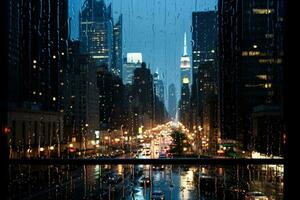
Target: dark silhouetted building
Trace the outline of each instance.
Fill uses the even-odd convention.
[[[99,91],[97,85],[95,60],[89,55],[80,53],[80,41],[71,41],[69,47],[69,55],[70,73],[69,77],[70,85],[70,89],[69,96],[66,97],[69,104],[66,114],[65,119],[65,124],[68,124],[69,130],[70,131],[69,135],[78,139],[76,140],[82,142],[83,136],[86,140],[86,147],[94,147],[91,143],[92,140],[95,140],[95,131],[99,131],[99,110],[98,97]],[[71,137],[68,139],[71,140]]]
[[[221,130],[222,138],[227,139],[235,139],[243,142],[244,148],[251,149],[255,149],[257,145],[264,145],[262,144],[254,144],[258,137],[263,138],[271,138],[267,135],[276,135],[278,131],[283,135],[283,130],[276,125],[281,120],[282,106],[282,63],[283,49],[282,45],[283,31],[283,1],[271,0],[267,1],[251,0],[237,1],[219,0],[219,35],[220,72],[221,118]],[[263,117],[256,117],[262,113],[266,118],[265,124],[259,120],[264,120]],[[268,107],[278,107],[275,116],[273,110]],[[269,129],[257,130],[263,127],[274,127]],[[265,149],[264,153],[271,153],[271,151]],[[254,131],[253,123],[255,124],[256,130]],[[268,146],[267,149],[272,149]],[[265,136],[258,136],[261,134]]]
[[[142,54],[140,53],[127,53],[127,57],[125,59],[123,66],[122,76],[123,82],[124,84],[128,84],[132,85],[133,84],[133,80],[134,70],[141,67],[142,59]]]
[[[217,50],[217,43],[218,39],[217,28],[217,11],[204,11],[202,12],[193,12],[192,17],[192,39],[193,43],[192,50],[192,59],[193,79],[191,99],[191,111],[193,127],[196,131],[199,125],[203,128],[201,133],[203,138],[209,141],[207,148],[213,152],[215,152],[218,132],[218,111],[218,73]]]
[[[106,64],[110,71],[112,66],[113,46],[113,22],[111,10],[111,5],[106,6],[104,0],[86,0],[81,10],[80,15],[80,20],[79,37],[81,42],[81,46],[80,48],[82,53],[91,55],[96,62],[96,66],[98,67],[102,64]]]
[[[22,144],[22,148],[25,152],[32,150],[32,155],[36,155],[39,150],[38,146],[46,145],[63,143],[63,129],[62,116],[64,112],[65,77],[65,73],[67,69],[68,7],[68,1],[57,0],[49,1],[35,1],[31,0],[25,1],[18,1],[10,0],[9,19],[9,50],[8,55],[9,59],[8,75],[9,85],[8,92],[9,108],[11,113],[9,122],[14,129],[11,144],[18,142]],[[33,129],[35,123],[39,123],[46,123],[45,128],[40,129],[47,139],[36,142],[38,137],[37,129]],[[58,132],[57,140],[50,135]],[[19,152],[21,147],[18,145]],[[33,128],[29,131],[29,127]]]
[[[113,31],[113,47],[112,64],[112,70],[113,74],[122,78],[123,61],[122,46],[122,16],[121,14],[117,22],[114,26]]]
[[[175,119],[177,111],[177,105],[176,92],[176,88],[174,84],[170,84],[172,85],[169,85],[168,92],[168,111],[171,118]]]
[[[138,68],[134,70],[133,81],[133,89],[132,93],[134,103],[133,107],[138,118],[138,125],[140,126],[144,126],[145,130],[153,126],[154,102],[154,101],[153,78],[151,74],[150,69],[146,68],[146,64],[143,62],[141,66],[141,68]]]
[[[183,80],[182,86],[181,89],[181,97],[179,103],[179,121],[183,124],[188,128],[189,128],[190,122],[190,93],[189,82],[187,77],[186,76]]]

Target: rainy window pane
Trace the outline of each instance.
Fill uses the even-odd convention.
[[[123,158],[127,159],[228,158],[261,158],[284,159],[287,138],[286,123],[283,118],[284,92],[283,85],[284,59],[283,40],[285,4],[283,0],[246,0],[242,1],[218,0],[76,0],[28,1],[8,0],[8,97],[7,144],[9,159],[98,159]],[[23,165],[16,169],[11,165],[11,175],[16,182],[11,183],[11,193],[17,194],[16,198],[26,198],[39,190],[38,180],[44,184],[40,187],[57,191],[40,197],[50,198],[71,197],[78,183],[71,177],[81,177],[82,198],[94,198],[88,192],[111,199],[118,199],[128,195],[125,185],[132,184],[130,195],[138,194],[146,198],[173,199],[183,198],[200,199],[201,194],[210,199],[236,199],[258,195],[263,195],[270,199],[277,195],[276,199],[281,199],[283,165],[257,165],[222,167],[210,166],[181,166],[147,165],[139,166],[135,165],[106,166],[102,165],[62,166],[39,166]],[[24,183],[34,182],[36,188],[29,191],[24,187],[19,192],[14,185]],[[270,192],[261,182],[268,182],[274,187]],[[69,185],[66,189],[57,189]],[[169,183],[167,187],[161,183]],[[203,187],[209,190],[203,192]]]

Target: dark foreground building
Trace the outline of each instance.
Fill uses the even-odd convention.
[[[220,65],[221,123],[221,130],[222,138],[227,139],[232,139],[241,141],[245,149],[255,149],[264,143],[257,138],[263,138],[271,136],[279,138],[273,140],[281,141],[283,135],[283,127],[279,127],[275,124],[283,124],[281,119],[282,113],[282,66],[283,48],[282,44],[283,30],[283,0],[270,0],[266,1],[252,0],[235,1],[223,0],[219,0],[219,41]],[[274,153],[281,154],[281,150],[277,148],[275,152],[268,142],[268,148],[259,150],[269,154]],[[254,146],[254,141],[259,141],[263,143]],[[268,107],[276,107],[276,115],[273,114],[274,110]],[[265,124],[261,126],[263,120]]]

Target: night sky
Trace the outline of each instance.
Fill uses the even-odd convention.
[[[171,83],[175,83],[178,93],[180,84],[179,80],[180,74],[179,65],[180,67],[180,58],[183,52],[183,44],[184,32],[187,32],[188,53],[191,59],[191,31],[192,11],[201,11],[216,10],[217,0],[105,0],[106,4],[112,3],[113,15],[115,22],[120,14],[123,13],[123,55],[125,57],[127,52],[141,52],[143,56],[143,60],[150,68],[152,72],[158,71],[164,82],[165,87],[165,91]],[[79,10],[85,0],[69,0],[69,14],[72,19],[71,24],[71,38],[78,39]]]

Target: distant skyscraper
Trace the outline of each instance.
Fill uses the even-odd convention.
[[[161,80],[159,75],[158,72],[155,72],[153,75],[153,79],[155,91],[155,93],[159,100],[163,103],[164,103],[164,85],[162,80]]]
[[[180,60],[180,68],[181,74],[180,72],[181,78],[181,84],[183,84],[183,80],[188,81],[190,86],[191,82],[191,70],[190,59],[187,52],[186,36],[186,32],[184,35],[184,51],[182,56]]]
[[[180,82],[181,80],[181,93],[179,106],[179,110],[180,120],[184,125],[188,127],[190,124],[190,119],[188,119],[190,116],[190,94],[191,74],[191,70],[190,59],[187,52],[186,36],[186,32],[184,35],[184,51],[182,56],[180,60],[180,73],[181,77]]]
[[[106,64],[110,70],[112,65],[113,45],[113,22],[111,10],[111,5],[106,7],[104,0],[87,0],[84,4],[80,13],[80,25],[79,36],[81,43],[81,52],[86,54],[90,54],[96,62],[96,66],[98,67],[102,64]]]
[[[190,124],[190,117],[191,119],[190,110],[190,93],[189,82],[187,77],[184,77],[181,90],[181,98],[179,104],[179,118],[180,122],[184,124],[185,126],[189,128]]]
[[[142,54],[140,53],[127,53],[127,56],[126,61],[123,65],[123,72],[122,76],[123,82],[124,84],[128,84],[132,85],[133,81],[133,78],[134,70],[141,67],[142,59]]]
[[[169,85],[168,92],[168,111],[171,118],[175,119],[176,114],[177,110],[177,105],[176,92],[176,88],[174,84],[170,84],[172,85]]]
[[[123,60],[122,57],[122,15],[120,15],[118,22],[114,25],[113,32],[113,47],[112,66],[112,70],[113,74],[118,75],[116,76],[122,77]]]

